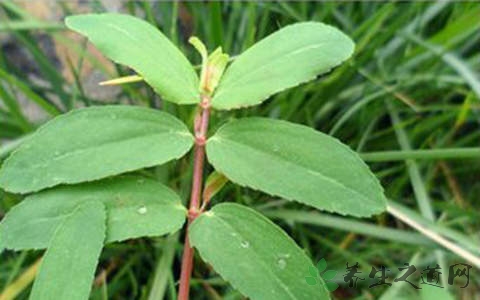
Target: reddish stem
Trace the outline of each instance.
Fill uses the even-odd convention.
[[[187,231],[185,235],[184,249],[182,258],[181,271],[180,283],[178,293],[178,300],[188,300],[189,296],[190,280],[193,267],[194,250],[190,246],[188,236],[188,223],[187,227]]]
[[[199,209],[201,200],[205,154],[205,144],[208,127],[210,110],[209,107],[209,97],[203,95],[200,107],[199,118],[197,118],[198,124],[195,124],[195,138],[194,161],[194,166],[192,182],[192,188],[190,200],[190,204],[184,244],[184,250],[182,258],[180,281],[178,296],[178,300],[188,300],[189,296],[190,280],[193,267],[194,250],[190,246],[188,235],[188,230],[189,226],[200,213]]]

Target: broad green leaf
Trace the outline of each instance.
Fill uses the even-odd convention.
[[[61,186],[32,195],[10,210],[0,224],[0,232],[5,248],[17,250],[46,248],[49,241],[60,224],[81,204],[90,201],[102,202],[105,206],[107,211],[107,223],[106,242],[120,241],[145,236],[158,236],[176,231],[182,227],[186,217],[186,210],[181,204],[180,198],[170,189],[154,180],[136,176],[126,176],[113,178],[95,182],[69,186]]]
[[[198,90],[199,81],[197,75],[192,66],[182,52],[158,30],[147,22],[133,16],[109,13],[102,14],[91,14],[71,16],[67,17],[65,21],[67,27],[85,36],[105,55],[117,63],[129,66],[142,76],[145,81],[153,87],[155,91],[169,101],[179,104],[191,104],[200,102]]]
[[[105,211],[102,202],[86,202],[81,205],[65,218],[56,231],[49,244],[49,246],[43,259],[29,299],[36,300],[66,299],[73,300],[84,300],[89,298],[92,283],[99,256],[103,247],[103,243],[105,235]]]
[[[223,126],[207,141],[207,155],[210,162],[217,170],[235,183],[290,200],[295,200],[326,211],[363,217],[384,211],[386,203],[382,188],[378,181],[358,155],[345,145],[331,137],[307,127],[283,121],[261,118],[248,118],[230,122]]]
[[[324,283],[318,277],[318,284],[313,286],[304,278],[309,275],[309,268],[314,268],[313,264],[306,255],[284,231],[262,215],[249,208],[236,204],[218,204],[211,210],[199,216],[192,224],[189,230],[190,242],[199,251],[200,255],[206,262],[210,263],[217,272],[243,294],[252,299],[268,300],[297,299],[330,299]]]
[[[234,62],[227,69],[212,100],[212,106],[217,109],[231,109],[259,104],[273,94],[313,79],[317,76],[327,72],[347,59],[353,54],[354,44],[351,39],[336,28],[318,22],[305,22],[287,26],[272,34],[254,45],[236,58]]]
[[[193,137],[183,123],[174,117],[164,112],[146,108],[131,106],[123,106],[117,105],[86,108],[73,111],[52,120],[40,128],[11,155],[5,162],[0,172],[0,186],[11,192],[20,193],[27,193],[64,183],[71,184],[95,180],[118,174],[161,164],[184,155],[191,147],[193,143]]]

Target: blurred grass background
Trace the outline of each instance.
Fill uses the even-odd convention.
[[[99,81],[132,74],[128,69],[109,62],[81,37],[65,29],[62,20],[65,15],[89,12],[117,11],[136,15],[154,24],[186,53],[193,64],[200,64],[200,57],[186,41],[192,34],[200,37],[211,50],[220,45],[231,55],[237,55],[263,37],[285,25],[301,21],[321,21],[339,27],[356,41],[356,52],[351,60],[319,79],[281,93],[257,107],[243,110],[213,113],[211,132],[229,118],[256,115],[288,120],[307,125],[334,136],[361,153],[381,181],[392,204],[434,234],[441,235],[478,257],[480,253],[480,77],[480,4],[475,2],[201,2],[99,1],[1,1],[0,9],[0,160],[4,158],[34,130],[52,117],[77,107],[117,103],[148,106],[168,111],[191,125],[195,107],[174,105],[163,101],[144,83],[99,88]],[[306,207],[229,184],[212,200],[238,202],[255,207],[284,228],[315,261],[326,257],[330,269],[339,270],[336,279],[341,285],[332,295],[337,299],[416,299],[418,293],[407,283],[395,283],[390,287],[369,288],[371,267],[388,266],[389,282],[402,273],[397,268],[408,262],[417,266],[417,272],[407,279],[418,284],[422,269],[439,263],[442,267],[441,281],[446,288],[430,299],[443,299],[448,291],[454,299],[480,299],[480,271],[475,267],[471,270],[469,287],[462,289],[460,280],[453,285],[446,284],[448,265],[461,262],[472,264],[386,213],[371,219],[355,219],[318,212]],[[183,239],[180,234],[167,237],[135,240],[124,243],[107,245],[102,255],[91,299],[175,299]],[[31,282],[42,251],[0,253],[0,299],[27,299]],[[242,299],[241,295],[197,257],[191,294],[193,299]],[[187,201],[190,187],[191,158],[141,172],[171,186]],[[359,262],[364,280],[352,289],[343,280],[347,264]],[[22,199],[18,196],[0,192],[0,218]]]

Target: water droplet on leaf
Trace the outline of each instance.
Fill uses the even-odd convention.
[[[145,206],[140,206],[142,207],[138,208],[137,212],[142,215],[146,214],[147,212],[147,207]]]
[[[285,269],[285,268],[287,265],[287,261],[283,258],[279,258],[277,261],[277,266],[281,269]]]
[[[249,248],[250,247],[250,243],[247,241],[242,241],[241,243],[241,247],[244,248]]]

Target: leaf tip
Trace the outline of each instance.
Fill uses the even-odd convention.
[[[188,41],[200,54],[203,60],[206,61],[208,54],[207,49],[205,45],[199,38],[195,36],[191,36]]]

